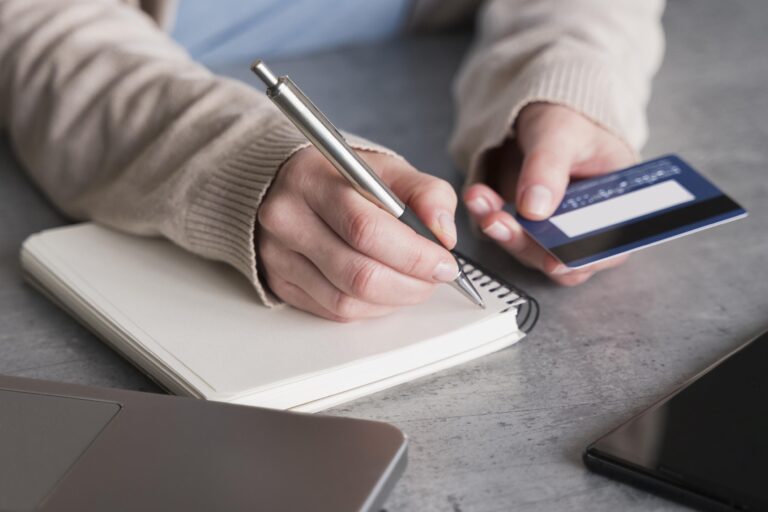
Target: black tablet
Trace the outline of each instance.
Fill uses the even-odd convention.
[[[703,509],[757,511],[768,510],[768,331],[714,364],[689,381],[681,388],[589,446],[584,454],[585,465],[592,470]]]

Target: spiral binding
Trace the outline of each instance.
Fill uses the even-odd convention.
[[[514,286],[469,258],[463,255],[457,255],[463,270],[469,279],[479,288],[488,288],[488,292],[495,293],[497,297],[504,300],[507,306],[500,313],[506,313],[515,307],[517,311],[518,328],[526,334],[531,331],[537,322],[539,315],[539,306],[536,300],[519,288]]]

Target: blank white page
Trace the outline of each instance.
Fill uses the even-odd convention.
[[[267,308],[259,303],[255,292],[245,278],[226,265],[198,258],[162,239],[139,237],[118,233],[90,223],[41,232],[25,242],[24,249],[68,287],[70,292],[107,319],[115,331],[124,333],[111,343],[132,343],[162,362],[208,398],[220,398],[272,388],[316,375],[354,366],[361,361],[383,360],[391,373],[408,371],[416,360],[399,360],[392,355],[421,347],[418,357],[438,360],[518,332],[514,313],[499,314],[508,304],[488,291],[489,287],[480,289],[489,307],[481,310],[447,285],[439,286],[433,297],[424,304],[403,309],[384,318],[343,324],[321,319],[289,307]],[[451,334],[461,332],[460,340]]]

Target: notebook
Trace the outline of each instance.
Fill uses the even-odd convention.
[[[535,323],[538,311],[535,301],[514,287],[493,276],[468,260],[462,259],[463,267],[487,302],[486,310],[475,307],[449,286],[439,286],[432,298],[423,304],[402,309],[384,318],[347,323],[330,322],[287,306],[269,309],[260,304],[250,284],[236,271],[226,265],[199,258],[163,239],[131,236],[88,223],[42,231],[26,239],[21,250],[21,263],[28,279],[91,330],[172,393],[213,400],[272,408],[315,412],[505,348],[519,341]]]

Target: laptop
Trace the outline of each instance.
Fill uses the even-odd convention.
[[[405,468],[407,440],[399,430],[385,423],[347,418],[310,415],[155,394],[0,376],[0,512],[48,511],[227,510],[307,510],[360,511],[377,510]]]

